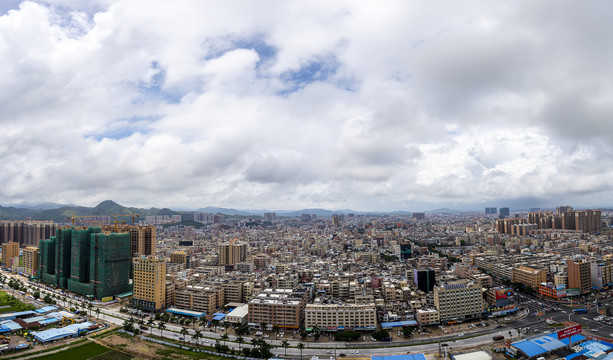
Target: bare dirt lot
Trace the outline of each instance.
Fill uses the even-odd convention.
[[[122,337],[118,335],[111,335],[98,340],[100,344],[119,349],[135,356],[135,359],[163,359],[162,355],[157,354],[157,351],[165,349],[165,347],[154,343],[141,341],[136,338],[132,339]]]

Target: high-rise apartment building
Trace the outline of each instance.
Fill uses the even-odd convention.
[[[571,295],[574,293],[586,294],[590,293],[592,287],[591,278],[591,270],[590,263],[586,262],[577,262],[571,259],[567,259],[567,264],[568,284],[567,295]]]
[[[499,214],[500,218],[508,218],[510,215],[510,209],[507,207],[502,207],[501,209],[500,207]]]
[[[166,306],[166,293],[167,289],[166,282],[166,262],[161,256],[146,256],[142,256],[133,258],[133,290],[132,303],[145,309],[150,310],[158,310]]]
[[[37,246],[41,239],[47,239],[55,234],[58,225],[51,221],[0,221],[0,243],[13,242],[17,242],[21,245],[30,246]]]
[[[272,221],[276,220],[276,213],[272,212],[268,212],[270,213],[264,213],[264,219],[267,221]]]
[[[218,249],[219,251],[218,257],[219,265],[223,265],[227,267],[233,267],[238,263],[244,261],[247,256],[247,252],[248,246],[246,243],[237,241],[236,239],[233,239],[228,242],[220,244]]]
[[[26,247],[23,251],[23,258],[24,274],[29,277],[37,276],[39,267],[39,251],[38,247]]]
[[[571,212],[573,211],[573,207],[569,205],[565,205],[567,206],[557,206],[556,209],[556,214],[559,215],[563,214],[564,213]]]
[[[602,214],[601,210],[573,210],[571,206],[559,206],[554,214],[539,212],[528,213],[528,222],[537,226],[538,229],[552,229],[573,230],[591,233],[599,231],[602,227]]]
[[[495,207],[488,207],[486,208],[485,209],[485,214],[488,215],[497,215],[497,208]]]
[[[414,212],[412,215],[413,218],[417,220],[421,220],[425,219],[425,213],[421,212]]]
[[[481,317],[484,309],[484,304],[482,290],[481,286],[477,283],[460,280],[460,281],[445,283],[439,286],[434,286],[434,300],[435,306],[439,312],[441,322],[445,322],[453,320],[473,319]]]
[[[13,264],[14,259],[19,257],[19,243],[17,242],[8,242],[2,244],[2,262],[5,267],[11,267]]]

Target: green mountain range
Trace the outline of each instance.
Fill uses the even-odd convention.
[[[171,210],[167,208],[160,209],[156,208],[145,209],[122,206],[111,200],[106,200],[94,207],[70,206],[64,206],[53,209],[47,209],[43,210],[27,208],[4,207],[0,206],[0,219],[5,220],[24,220],[29,218],[32,220],[51,220],[57,222],[64,222],[73,216],[107,216],[115,214],[129,215],[138,214],[142,220],[145,216],[158,215],[182,215],[187,216],[186,213],[182,213]]]

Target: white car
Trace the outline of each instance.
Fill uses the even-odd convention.
[[[357,350],[352,350],[351,353],[354,354],[359,354],[359,351]]]

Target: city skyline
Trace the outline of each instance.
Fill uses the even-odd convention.
[[[206,206],[240,209],[352,209],[356,211],[420,211],[445,208],[483,211],[484,207],[549,208],[569,203],[577,208],[610,207],[613,191],[611,123],[606,116],[613,113],[609,33],[613,24],[608,19],[613,3],[574,4],[557,2],[494,4],[480,0],[466,3],[348,2],[267,2],[268,6],[250,2],[212,3],[188,0],[179,4],[130,0],[101,0],[86,2],[67,0],[34,1],[7,1],[0,3],[0,74],[4,83],[0,95],[0,159],[5,165],[0,177],[0,205],[7,206],[46,202],[92,206],[110,198],[126,206],[195,209]]]

